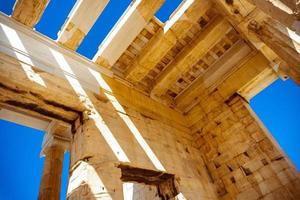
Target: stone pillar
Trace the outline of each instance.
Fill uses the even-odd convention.
[[[44,138],[41,155],[45,157],[44,166],[40,186],[38,200],[60,200],[61,179],[62,169],[63,165],[64,153],[69,148],[70,136],[69,132],[69,128],[58,124],[53,122],[51,122],[45,135]]]
[[[44,200],[49,199],[58,200],[60,199],[61,179],[62,168],[63,164],[64,153],[65,149],[60,146],[55,145],[48,148],[45,153],[45,159],[42,177],[39,191],[39,195],[38,199],[40,200]]]
[[[70,148],[70,161],[69,180],[67,196],[68,200],[102,199],[106,200],[119,199],[123,199],[121,175],[121,170],[116,167],[117,160],[111,152],[111,149],[101,135],[101,130],[95,125],[95,121],[88,116],[84,116],[83,121],[77,120],[73,128],[76,131],[72,138]]]

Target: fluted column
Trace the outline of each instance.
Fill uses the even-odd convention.
[[[45,158],[43,170],[40,186],[38,200],[60,200],[61,181],[62,169],[63,166],[64,152],[69,149],[70,136],[69,132],[69,128],[58,124],[54,122],[51,122],[44,137],[41,155],[46,157]]]
[[[63,164],[64,154],[64,148],[60,146],[54,145],[55,146],[48,147],[48,148],[45,153],[45,158],[43,171],[39,192],[39,200],[49,200],[47,199],[55,200],[59,200],[60,196],[61,182],[61,177]]]

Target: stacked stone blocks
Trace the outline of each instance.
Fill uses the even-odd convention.
[[[202,99],[199,105],[205,114],[199,115],[199,121],[191,127],[195,140],[195,145],[200,151],[206,164],[213,183],[216,185],[216,189],[219,199],[236,199],[240,200],[271,199],[300,199],[300,182],[299,175],[290,163],[288,159],[281,151],[269,134],[252,111],[248,104],[242,97],[235,95],[226,101],[216,90],[212,94]]]

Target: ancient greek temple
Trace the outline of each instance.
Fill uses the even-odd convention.
[[[154,16],[165,0],[133,0],[121,17],[100,45],[92,61],[75,52],[109,2],[109,0],[78,0],[58,33],[58,40],[53,40],[38,32],[34,28],[41,18],[50,0],[17,0],[11,17],[0,13],[0,112],[1,118],[45,131],[41,152],[45,159],[38,200],[58,200],[60,195],[62,165],[65,152],[70,152],[70,161],[67,199],[72,200],[170,200],[300,200],[300,176],[296,169],[249,106],[249,100],[277,79],[291,79],[300,85],[300,0],[184,0],[164,24]]]

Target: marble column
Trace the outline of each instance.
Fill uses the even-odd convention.
[[[47,199],[59,200],[60,198],[61,181],[62,167],[63,167],[64,151],[65,151],[63,147],[58,145],[54,145],[52,146],[47,148],[45,152],[45,158],[43,172],[39,191],[39,195],[38,199],[41,200],[49,200]]]
[[[60,200],[61,180],[62,170],[63,166],[64,152],[68,150],[70,141],[70,132],[68,127],[58,124],[54,122],[51,122],[48,128],[44,137],[41,154],[43,156],[45,156],[45,158],[42,176],[40,184],[39,194],[38,199],[41,200]]]

